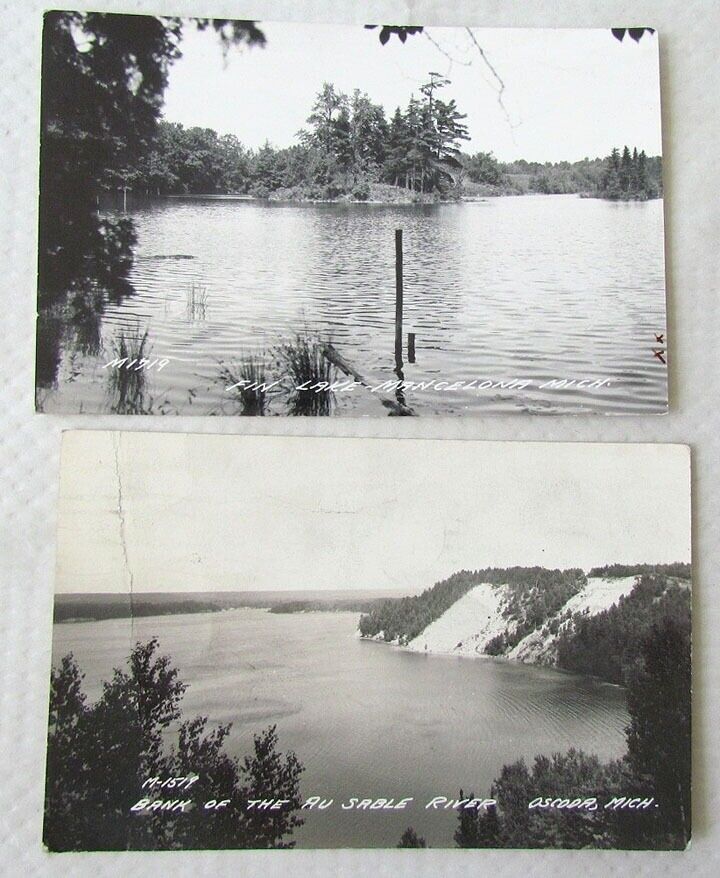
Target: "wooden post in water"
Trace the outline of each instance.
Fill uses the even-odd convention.
[[[415,348],[415,343],[416,333],[408,333],[408,341],[407,348],[408,362],[413,365],[416,361]]]
[[[396,301],[395,316],[395,356],[397,369],[402,367],[403,329],[403,258],[402,229],[396,229],[395,234]]]

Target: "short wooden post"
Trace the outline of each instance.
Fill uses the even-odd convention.
[[[407,342],[408,358],[408,362],[413,365],[416,361],[415,350],[415,341],[416,333],[408,333]]]
[[[396,229],[395,234],[396,278],[396,297],[395,320],[395,358],[398,365],[402,365],[403,329],[403,256],[402,229]]]

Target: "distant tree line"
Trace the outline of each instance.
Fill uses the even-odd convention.
[[[88,620],[98,621],[103,619],[194,613],[217,612],[225,608],[220,604],[209,601],[192,600],[156,601],[136,601],[128,597],[115,601],[101,602],[90,600],[80,600],[56,602],[54,608],[54,623],[71,621]]]
[[[271,592],[261,595],[254,593],[248,596],[243,591],[209,599],[205,599],[195,595],[185,597],[180,593],[170,593],[166,596],[146,594],[129,595],[64,595],[56,597],[54,608],[54,622],[97,621],[114,618],[141,617],[182,614],[219,612],[228,609],[251,608],[269,609],[271,613],[284,613],[349,611],[367,613],[383,602],[384,598],[317,598],[288,600]]]
[[[290,614],[308,612],[341,612],[346,611],[368,613],[385,599],[380,598],[370,599],[349,599],[301,599],[290,601],[283,601],[274,605],[270,609],[270,613],[277,614]]]
[[[317,96],[307,120],[308,127],[299,132],[297,144],[279,149],[267,142],[259,149],[246,148],[235,134],[219,135],[213,130],[160,121],[152,146],[121,173],[124,181],[136,191],[151,194],[244,194],[256,197],[317,200],[349,199],[368,200],[379,183],[385,187],[376,190],[381,199],[392,200],[392,188],[422,197],[434,195],[448,198],[488,194],[583,194],[615,199],[642,200],[661,194],[661,159],[624,148],[622,155],[615,149],[609,157],[558,162],[498,161],[491,152],[463,153],[459,144],[468,137],[464,119],[453,100],[442,101],[436,93],[450,82],[433,76],[420,89],[421,98],[412,97],[404,111],[399,108],[388,122],[383,107],[356,89],[350,97],[326,82]],[[108,186],[116,186],[119,173],[115,172]]]
[[[682,562],[655,565],[641,564],[632,565],[620,564],[612,564],[593,568],[588,572],[588,577],[595,578],[618,578],[634,576],[642,576],[648,574],[656,574],[690,581],[691,577],[691,564]]]
[[[506,193],[577,194],[622,200],[644,200],[662,195],[662,162],[659,156],[650,157],[626,147],[621,157],[617,149],[605,158],[587,158],[574,162],[530,162],[523,159],[505,163],[497,161],[490,152],[463,157],[463,163],[469,182],[498,187]],[[473,187],[466,182],[465,188],[470,194]]]

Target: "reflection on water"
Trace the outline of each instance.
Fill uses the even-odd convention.
[[[239,756],[249,751],[255,731],[277,722],[280,750],[294,750],[305,767],[300,792],[346,802],[349,797],[414,797],[412,810],[394,812],[311,811],[298,835],[300,847],[394,846],[410,824],[434,846],[452,847],[456,818],[452,812],[426,811],[423,805],[434,796],[456,797],[461,787],[485,795],[504,764],[577,747],[609,761],[625,753],[624,728],[628,721],[623,690],[571,674],[489,659],[471,659],[415,654],[355,638],[358,614],[342,612],[328,613],[271,614],[262,610],[244,609],[219,613],[150,617],[55,625],[53,661],[72,651],[85,675],[84,687],[93,701],[114,667],[121,666],[135,642],[158,635],[162,652],[170,655],[189,688],[183,702],[183,715],[207,714],[211,723],[233,723],[228,749]]]
[[[662,201],[620,203],[569,196],[529,196],[447,205],[310,205],[177,199],[148,204],[133,211],[138,237],[136,259],[128,278],[132,294],[104,298],[101,324],[78,331],[83,314],[62,315],[72,331],[41,325],[45,361],[61,357],[55,381],[47,381],[49,367],[38,371],[45,411],[107,411],[111,408],[99,384],[109,342],[120,329],[138,325],[147,328],[154,354],[171,360],[161,372],[148,372],[148,392],[169,410],[185,414],[232,413],[217,380],[219,365],[257,356],[304,333],[328,341],[373,384],[397,380],[398,369],[411,382],[528,381],[526,389],[407,389],[399,400],[420,414],[513,411],[658,412],[666,409],[666,367],[652,354],[656,334],[665,333]],[[404,328],[416,335],[416,354],[398,366],[394,346],[394,228],[404,230]],[[336,395],[336,413],[381,415],[380,402],[363,389]],[[604,387],[540,388],[548,380],[609,379]]]

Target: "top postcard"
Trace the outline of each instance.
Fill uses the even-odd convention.
[[[36,409],[48,413],[203,415],[420,416],[501,413],[656,414],[668,411],[658,36],[652,29],[539,30],[301,24],[60,11],[46,13],[43,32]]]

